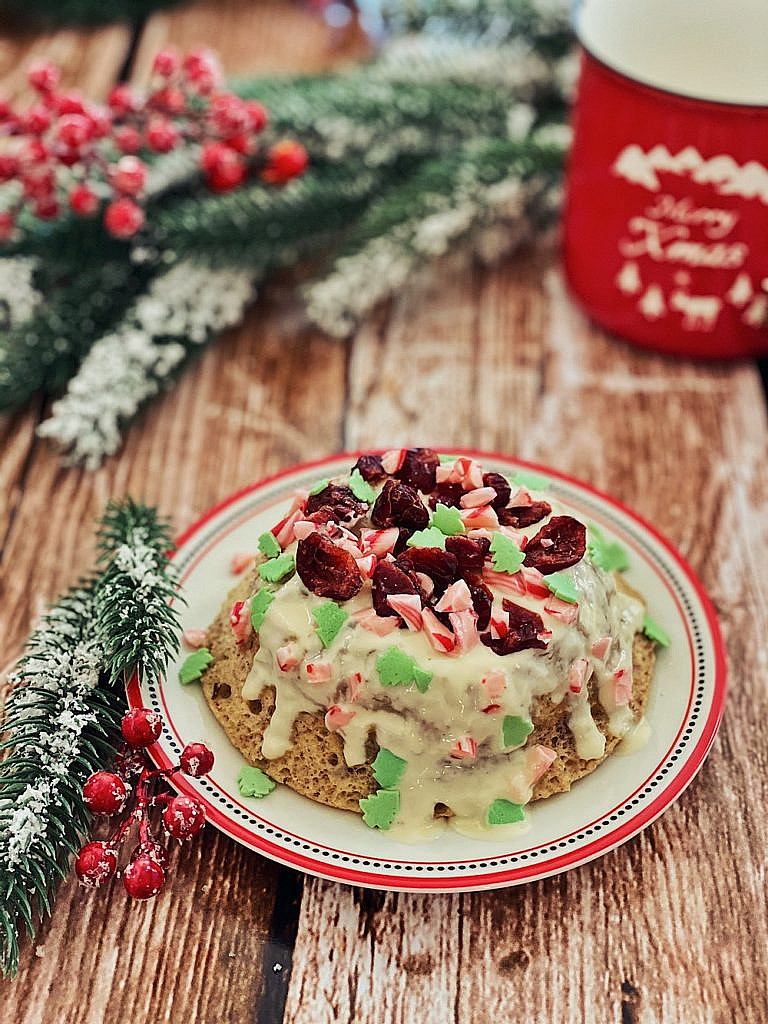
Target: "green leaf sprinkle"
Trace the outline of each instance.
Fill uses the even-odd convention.
[[[359,470],[355,468],[352,473],[349,480],[349,486],[355,496],[361,501],[371,504],[375,500],[376,494],[374,489],[362,476]]]
[[[399,784],[408,761],[397,756],[385,748],[381,748],[372,764],[374,777],[379,785],[386,789],[394,788]]]
[[[649,615],[645,614],[644,616],[642,629],[644,634],[650,639],[661,646],[669,648],[671,640],[669,635],[664,628],[653,620]]]
[[[390,828],[400,808],[400,795],[398,791],[393,789],[381,789],[370,796],[359,800],[359,805],[363,813],[363,822],[371,828],[378,828],[385,831]]]
[[[292,573],[295,569],[295,559],[292,553],[286,552],[275,558],[273,558],[259,566],[259,575],[266,581],[275,583]]]
[[[315,495],[319,493],[325,489],[330,482],[328,478],[324,478],[317,482],[314,486],[309,492],[310,495]]]
[[[251,599],[251,623],[254,629],[258,631],[261,627],[266,613],[269,607],[274,600],[274,594],[262,587]]]
[[[245,797],[263,798],[275,789],[275,782],[256,766],[244,765],[237,778],[237,784],[240,794]]]
[[[524,820],[524,810],[522,806],[514,803],[506,799],[500,798],[495,800],[489,807],[487,819],[489,825],[499,825],[515,823]]]
[[[259,550],[268,558],[273,558],[278,556],[281,552],[281,548],[274,535],[271,531],[267,531],[259,536],[258,544]]]
[[[514,716],[508,715],[504,717],[502,728],[502,734],[503,746],[506,748],[513,747],[517,747],[524,743],[527,737],[533,730],[533,725],[530,721],[519,716]]]
[[[525,557],[520,547],[509,538],[500,533],[494,533],[491,542],[490,550],[492,554],[494,569],[499,572],[504,572],[513,574],[519,571],[523,563]]]
[[[594,523],[589,523],[588,552],[594,563],[605,572],[609,573],[615,571],[623,572],[629,568],[630,563],[627,551],[620,543],[607,540],[600,529]]]
[[[421,693],[426,692],[432,679],[432,673],[420,668],[413,657],[409,655],[396,646],[392,646],[383,654],[378,657],[376,664],[382,685],[386,686],[415,684]]]
[[[544,490],[551,486],[551,481],[547,478],[531,472],[521,471],[515,471],[512,475],[511,479],[516,485],[534,490]]]
[[[461,519],[459,509],[445,505],[438,502],[431,518],[431,526],[435,527],[448,537],[465,533],[466,529]]]
[[[445,534],[435,527],[430,527],[420,531],[416,531],[406,542],[406,547],[434,547],[445,548]]]
[[[192,653],[186,658],[179,671],[179,680],[181,684],[187,685],[195,681],[199,680],[208,667],[213,663],[214,659],[210,651],[206,648],[200,648]]]
[[[575,588],[572,577],[563,572],[556,572],[545,576],[544,581],[551,592],[557,597],[564,601],[574,604],[578,604],[578,594]]]
[[[329,647],[348,618],[348,613],[341,608],[336,602],[329,600],[311,611],[315,621],[317,634],[325,648]]]

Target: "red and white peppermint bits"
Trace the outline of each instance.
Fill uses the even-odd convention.
[[[166,876],[165,871],[156,860],[145,854],[138,856],[127,865],[123,874],[123,882],[126,892],[134,899],[142,901],[150,899],[159,893],[165,884]]]
[[[95,813],[110,815],[118,814],[123,808],[128,795],[128,791],[124,781],[119,775],[106,771],[100,771],[90,776],[85,783],[83,789],[83,796],[88,809]]]
[[[179,795],[172,798],[163,812],[163,825],[171,837],[181,841],[191,838],[197,834],[203,828],[205,821],[205,813],[202,804],[195,798],[183,795]]]
[[[157,740],[162,731],[162,719],[158,713],[145,708],[130,709],[124,716],[121,725],[121,730],[123,738],[130,747],[139,748],[147,747]]]
[[[192,743],[185,746],[180,757],[180,765],[181,771],[192,777],[198,778],[209,773],[214,763],[214,756],[212,752],[204,743]]]
[[[105,841],[92,841],[80,849],[75,861],[75,872],[79,881],[86,886],[96,888],[100,887],[114,875],[117,868],[117,857],[115,852]]]

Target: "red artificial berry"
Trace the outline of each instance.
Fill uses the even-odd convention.
[[[283,140],[273,145],[269,150],[267,156],[267,163],[262,172],[262,178],[267,182],[273,184],[282,184],[302,174],[308,165],[309,159],[307,151],[301,143],[291,140]]]
[[[180,134],[170,121],[165,118],[157,117],[150,122],[146,134],[147,143],[152,150],[163,153],[171,151],[177,144],[180,138]]]
[[[180,768],[186,774],[196,778],[202,777],[210,771],[214,763],[214,756],[211,750],[205,745],[201,743],[192,743],[185,746],[180,757]]]
[[[15,222],[13,214],[8,211],[0,212],[0,242],[10,241],[13,236],[15,228]]]
[[[141,857],[145,856],[150,858],[164,870],[168,867],[170,856],[166,847],[162,844],[154,840],[150,839],[140,843],[134,850],[131,855],[130,860],[134,861]]]
[[[92,841],[81,848],[75,861],[75,872],[80,882],[84,885],[95,888],[99,887],[114,875],[117,867],[117,857],[113,849],[105,841]]]
[[[205,814],[203,806],[197,799],[179,794],[171,800],[163,812],[163,824],[171,837],[182,841],[193,837],[203,828],[205,820]]]
[[[180,68],[180,59],[178,53],[172,49],[158,51],[153,62],[153,72],[163,77],[170,77]]]
[[[25,196],[30,199],[41,200],[52,199],[55,188],[55,177],[53,172],[49,167],[31,169],[22,174],[22,182]]]
[[[143,226],[145,219],[144,211],[132,200],[126,197],[121,197],[108,205],[105,212],[104,222],[107,229],[114,237],[125,239],[130,238]]]
[[[90,133],[92,138],[105,138],[112,132],[112,117],[110,112],[104,107],[92,107],[85,113],[90,125]]]
[[[247,155],[251,153],[253,147],[251,137],[245,133],[240,134],[229,136],[226,143],[229,148],[242,155]]]
[[[143,161],[134,156],[123,156],[116,165],[110,168],[109,173],[111,183],[118,192],[128,195],[136,195],[142,190],[146,177],[146,166]]]
[[[201,159],[201,165],[205,171],[209,187],[216,191],[225,191],[235,187],[243,181],[247,172],[247,166],[241,156],[228,146],[220,142],[209,142],[203,148]]]
[[[126,154],[134,154],[140,150],[142,139],[138,130],[131,126],[124,125],[116,128],[113,137],[116,145],[120,151]]]
[[[146,760],[142,749],[138,748],[129,748],[119,751],[115,758],[114,767],[115,771],[125,780],[130,780],[140,775],[142,771],[146,766]]]
[[[128,895],[137,900],[147,900],[158,894],[164,886],[166,877],[164,868],[154,859],[146,854],[139,855],[127,865],[123,874],[123,882]]]
[[[93,125],[90,118],[82,114],[69,114],[63,116],[56,127],[56,139],[64,146],[70,149],[78,149],[92,137]]]
[[[46,160],[50,156],[47,146],[38,138],[26,140],[20,152],[19,157],[20,161],[26,164],[39,164]]]
[[[37,217],[44,220],[52,220],[58,217],[60,210],[58,202],[52,197],[46,197],[36,201],[34,205],[34,212]]]
[[[0,122],[7,120],[13,116],[13,112],[9,103],[4,99],[0,97]]]
[[[124,782],[118,775],[108,771],[100,771],[91,775],[86,781],[83,788],[83,795],[86,805],[92,812],[110,815],[118,814],[124,807],[128,792]]]
[[[133,88],[124,82],[113,87],[108,96],[107,101],[109,107],[116,116],[125,116],[136,111],[140,105],[140,100]]]
[[[36,90],[41,93],[49,93],[55,89],[59,82],[60,76],[59,69],[49,61],[39,60],[30,65],[27,71],[27,79],[30,85]]]
[[[56,111],[60,116],[72,114],[78,114],[82,115],[87,113],[85,102],[80,94],[76,92],[70,92],[56,95],[54,101]]]
[[[250,126],[251,118],[248,110],[240,98],[230,93],[220,93],[211,99],[208,114],[210,120],[216,132],[226,138],[246,131]]]
[[[148,102],[153,108],[157,109],[169,114],[177,114],[183,111],[186,106],[186,98],[182,90],[175,86],[168,85],[163,88],[156,91],[150,95]]]
[[[31,107],[26,111],[20,115],[20,123],[23,131],[35,135],[41,135],[50,128],[52,121],[52,116],[50,110],[45,106],[40,103]]]
[[[155,742],[162,732],[162,720],[159,714],[146,708],[135,708],[128,711],[122,719],[121,730],[123,738],[130,747],[137,748],[144,748]],[[113,202],[112,206],[118,205]]]
[[[18,171],[18,160],[14,155],[10,154],[0,153],[0,181],[8,181],[15,177]]]
[[[266,110],[262,104],[254,100],[246,100],[244,105],[248,113],[251,131],[255,133],[261,132],[266,126],[268,122],[268,115]]]
[[[209,94],[221,79],[221,70],[215,55],[205,49],[189,53],[184,59],[183,68],[189,83],[201,94]]]

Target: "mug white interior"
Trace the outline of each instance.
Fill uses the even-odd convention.
[[[574,14],[576,30],[584,47],[603,63],[636,80],[680,95],[718,102],[768,106],[768,3],[764,0],[580,0]]]

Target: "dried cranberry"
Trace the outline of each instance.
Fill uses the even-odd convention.
[[[396,616],[397,614],[390,606],[387,601],[387,596],[397,594],[418,594],[418,588],[409,573],[392,562],[380,561],[377,565],[372,578],[372,597],[374,609],[379,616]]]
[[[393,554],[398,558],[403,552],[407,550],[407,543],[414,532],[412,529],[401,527],[399,530],[399,535],[393,549]]]
[[[546,647],[546,643],[539,638],[539,634],[545,630],[541,617],[536,613],[504,598],[503,609],[508,613],[509,629],[505,636],[497,639],[492,637],[490,633],[484,633],[480,638],[485,645],[489,647],[497,654],[502,656],[528,649],[541,649]]]
[[[384,479],[387,475],[383,468],[381,457],[373,454],[364,454],[359,457],[352,470],[357,469],[365,481],[369,483],[374,483]]]
[[[395,475],[404,482],[425,493],[430,493],[436,488],[436,471],[439,464],[439,456],[432,448],[414,448],[407,450],[402,466]]]
[[[550,514],[552,510],[550,504],[544,501],[539,501],[527,506],[498,509],[499,524],[519,529],[535,524]]]
[[[481,570],[490,549],[490,540],[484,537],[470,538],[463,536],[446,537],[446,550],[452,553],[457,558],[459,571]]]
[[[333,509],[335,521],[348,524],[357,520],[368,512],[368,505],[358,500],[350,488],[342,485],[329,484],[320,491],[309,496],[305,512],[311,514],[326,506]]]
[[[586,527],[571,516],[556,516],[549,520],[529,542],[525,551],[525,564],[535,568],[545,574],[563,570],[577,563],[584,555],[586,548]],[[543,541],[551,541],[551,544],[544,544]]]
[[[299,576],[307,587],[317,595],[339,601],[346,601],[358,593],[362,586],[363,580],[354,557],[347,551],[336,545],[328,538],[318,532],[314,532],[299,542],[296,555],[296,567]]]
[[[381,527],[401,526],[420,530],[428,525],[429,514],[416,489],[409,485],[389,479],[384,486],[372,509],[371,518],[374,525]]]
[[[429,501],[430,507],[435,510],[437,503],[440,503],[449,507],[459,507],[461,498],[465,492],[460,483],[451,483],[443,482],[438,485],[435,491],[431,496]]]
[[[335,513],[333,508],[327,505],[323,505],[315,511],[306,515],[306,519],[317,525],[326,525],[330,522],[335,521]]]
[[[478,631],[483,631],[489,626],[493,602],[493,595],[478,573],[466,572],[464,578],[469,588],[472,599],[474,609],[478,617],[477,624]]]
[[[511,493],[511,487],[506,477],[499,473],[495,472],[488,472],[483,475],[483,485],[487,487],[492,487],[496,492],[496,497],[491,503],[492,507],[498,510],[505,508],[509,500]]]
[[[430,577],[435,586],[435,596],[442,596],[446,588],[457,578],[458,570],[457,558],[452,554],[438,547],[415,547],[407,550],[398,556],[398,564],[406,567],[409,571],[422,573]]]

